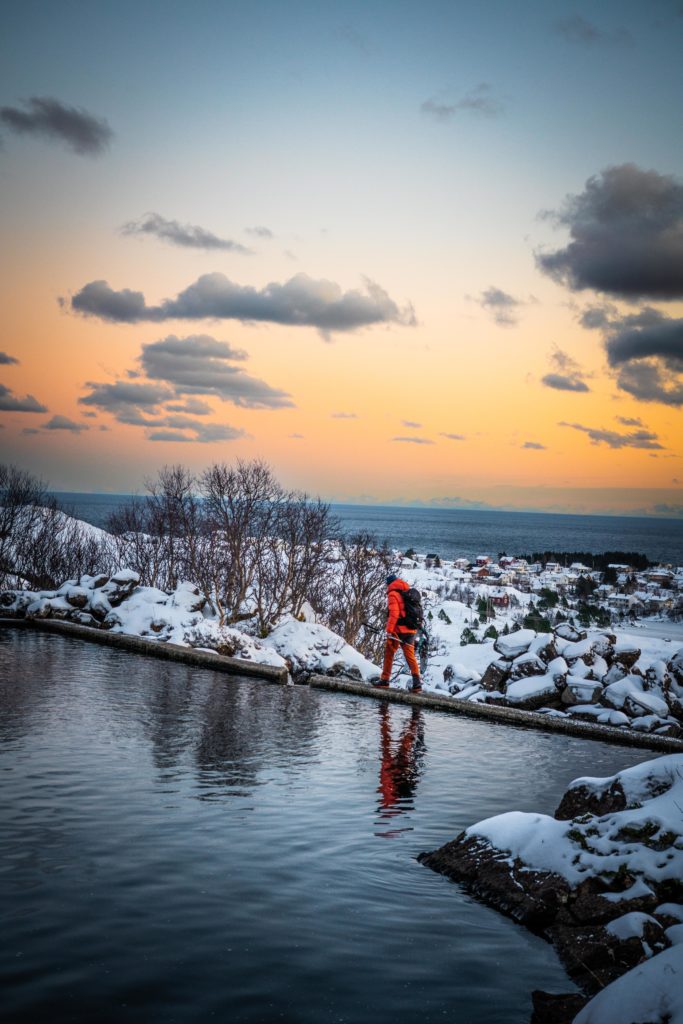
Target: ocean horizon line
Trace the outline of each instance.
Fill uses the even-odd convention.
[[[644,519],[659,522],[679,523],[683,521],[683,505],[680,514],[652,513],[641,509],[618,511],[565,510],[554,508],[534,506],[524,507],[505,505],[475,504],[438,504],[427,501],[388,501],[380,502],[342,501],[315,495],[309,495],[314,500],[319,499],[333,507],[385,509],[392,511],[413,509],[418,511],[441,512],[464,512],[542,515],[551,515],[572,517],[614,519]],[[146,492],[57,490],[52,488],[48,493],[57,498],[71,496],[94,498],[146,498]]]

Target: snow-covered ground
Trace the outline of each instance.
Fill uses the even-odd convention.
[[[668,896],[673,892],[683,896],[683,755],[676,754],[645,762],[607,779],[579,778],[572,783],[564,800],[577,793],[575,808],[583,813],[564,821],[541,814],[510,812],[480,822],[465,831],[463,840],[474,839],[493,849],[496,858],[517,871],[550,872],[566,881],[571,887],[567,905],[571,913],[579,886],[586,892],[587,879],[592,879],[593,917],[594,942],[635,944],[636,965],[599,992],[576,1017],[576,1024],[683,1024],[683,904]],[[584,813],[590,804],[606,813]],[[616,963],[623,963],[617,946]]]
[[[396,552],[397,572],[422,593],[429,643],[423,666],[424,690],[451,694],[463,700],[499,704],[665,735],[681,736],[683,723],[683,646],[674,636],[683,637],[683,625],[664,620],[640,622],[628,626],[583,630],[564,622],[541,634],[522,626],[531,604],[539,602],[539,595],[507,585],[503,588],[480,582],[475,572],[419,555],[407,559]],[[36,618],[66,618],[79,624],[210,650],[267,665],[287,666],[296,679],[316,671],[371,682],[378,677],[380,669],[328,628],[308,603],[298,620],[285,614],[265,637],[257,635],[253,619],[222,625],[213,603],[190,581],[182,583],[171,593],[140,585],[137,574],[122,568],[110,578],[85,576],[68,582],[54,591],[13,591],[0,596],[5,613]],[[392,686],[409,687],[412,681],[401,651],[395,658]],[[557,606],[570,618],[570,606]],[[87,535],[95,529],[82,523]],[[382,630],[382,618],[373,625]]]

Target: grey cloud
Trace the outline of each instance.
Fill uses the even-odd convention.
[[[587,434],[590,438],[593,444],[605,444],[614,449],[630,448],[663,450],[664,446],[659,443],[657,435],[645,430],[638,430],[627,434],[623,434],[613,431],[588,427],[580,424],[574,423],[561,422],[560,426],[568,427]]]
[[[583,45],[593,45],[603,43],[622,43],[632,42],[632,36],[625,29],[620,29],[610,32],[600,29],[591,22],[578,14],[574,14],[565,18],[557,20],[554,26],[555,30],[569,41]]]
[[[43,424],[43,428],[47,430],[63,430],[78,433],[89,429],[87,425],[83,423],[76,422],[62,415],[54,415],[47,423]]]
[[[421,103],[421,111],[425,114],[432,116],[439,121],[446,122],[463,112],[479,117],[494,118],[502,114],[504,110],[503,104],[491,95],[491,84],[482,82],[458,100],[450,103],[431,98]]]
[[[210,414],[212,410],[209,404],[199,399],[188,397],[182,403],[176,404],[167,404],[166,409],[171,412],[184,413],[191,415],[205,415]]]
[[[115,291],[104,281],[94,281],[85,285],[71,300],[72,309],[81,314],[115,322],[162,321],[172,319],[235,319],[247,322],[267,322],[291,325],[317,327],[324,336],[334,331],[349,331],[379,323],[396,323],[413,327],[417,321],[411,305],[401,309],[379,285],[365,278],[365,293],[355,289],[345,292],[334,282],[313,279],[301,272],[282,284],[271,282],[261,290],[233,283],[223,273],[204,274],[174,299],[165,300],[159,306],[147,306],[142,293],[126,289]]]
[[[582,311],[579,317],[579,322],[585,329],[604,329],[608,327],[612,319],[617,315],[617,311],[616,307],[609,304],[604,304],[600,306],[594,306],[588,307]]]
[[[22,434],[29,435],[34,435],[42,433],[38,428],[25,428],[22,430]]]
[[[640,313],[612,323],[606,338],[605,347],[609,363],[614,367],[633,360],[659,357],[672,369],[683,371],[683,318],[670,318],[656,310],[646,307]]]
[[[683,297],[683,184],[672,176],[662,175],[653,170],[643,171],[632,163],[608,168],[588,180],[582,194],[568,197],[563,208],[555,217],[557,223],[569,229],[571,240],[567,247],[548,253],[536,253],[536,262],[541,270],[573,290],[591,289],[630,300],[641,298],[671,300]]]
[[[404,426],[410,428],[418,429],[422,428],[422,424],[418,422],[407,420],[402,420],[401,423]]]
[[[298,439],[304,439],[304,435],[303,435],[299,433],[292,433],[288,436],[292,439],[300,440]]]
[[[515,326],[518,320],[515,310],[523,303],[493,285],[480,294],[479,304],[486,310],[492,314],[496,323],[501,326]]]
[[[248,234],[261,239],[272,239],[274,236],[273,232],[268,228],[264,226],[256,226],[254,227],[245,229]]]
[[[29,394],[22,398],[17,397],[9,388],[0,383],[0,411],[13,412],[45,413],[48,411],[47,407],[38,402],[33,395]]]
[[[394,442],[405,443],[409,443],[423,445],[427,444],[430,445],[434,443],[432,440],[420,437],[402,436],[396,436],[391,439]]]
[[[19,363],[18,359],[4,352],[0,351],[0,365],[10,365]]]
[[[86,386],[91,389],[89,394],[79,398],[79,404],[100,409],[112,413],[121,423],[146,424],[143,413],[149,414],[155,411],[160,404],[173,398],[175,393],[167,387],[151,384],[117,381],[113,383],[88,382]]]
[[[221,238],[201,227],[187,224],[182,224],[175,220],[169,220],[154,212],[146,213],[139,221],[130,221],[122,226],[121,233],[125,235],[151,235],[180,247],[214,251],[221,250],[245,255],[252,254],[252,250],[234,241]]]
[[[336,412],[331,414],[331,417],[337,419],[357,419],[358,417],[356,413],[342,412]]]
[[[19,134],[30,134],[60,140],[75,152],[81,155],[98,155],[104,151],[113,137],[113,133],[106,121],[94,116],[83,109],[68,106],[53,98],[47,97],[32,97],[23,104],[27,109],[23,110],[12,107],[0,107],[0,120],[11,130]]]
[[[522,446],[523,449],[540,450],[546,450],[546,446],[540,443],[531,441],[526,441]]]
[[[443,437],[450,440],[463,441],[466,439],[464,435],[452,433],[447,433],[441,432],[439,436]]]
[[[95,316],[105,321],[134,323],[147,319],[155,319],[148,312],[143,293],[125,289],[114,291],[105,280],[96,280],[85,285],[71,300],[71,309],[84,315]]]
[[[245,431],[226,424],[214,423],[204,423],[187,420],[181,422],[179,418],[174,419],[170,417],[160,423],[161,429],[155,429],[146,435],[149,441],[162,441],[212,443],[220,441],[230,441],[246,437]],[[191,430],[194,436],[180,433],[179,430]],[[176,429],[163,429],[164,425]]]
[[[622,425],[629,426],[635,426],[640,427],[645,426],[639,418],[631,418],[618,416],[617,419]]]
[[[235,428],[226,424],[200,424],[195,427],[197,440],[203,443],[209,443],[219,441],[227,441],[239,439],[247,436],[244,430]]]
[[[589,392],[590,388],[583,380],[576,376],[567,375],[563,375],[555,373],[548,373],[542,379],[542,383],[546,386],[558,390],[578,392]]]
[[[619,388],[641,401],[648,402],[655,402],[676,407],[683,407],[683,384],[680,377],[665,368],[650,362],[642,361],[628,364],[622,367],[617,378],[617,383]]]
[[[202,335],[179,338],[173,335],[159,341],[143,345],[140,360],[146,375],[152,380],[162,380],[173,385],[178,394],[199,394],[214,395],[242,407],[259,408],[275,408],[294,405],[289,394],[247,374],[233,362],[246,360],[247,355],[243,350],[235,349],[226,342],[219,341],[207,335]]]
[[[166,430],[159,430],[151,432],[147,435],[147,439],[151,441],[172,442],[190,442],[194,440],[194,438],[180,433],[176,431]]]

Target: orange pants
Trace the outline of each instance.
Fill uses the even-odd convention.
[[[391,673],[394,656],[399,647],[402,647],[404,655],[411,673],[411,675],[419,677],[420,673],[419,665],[415,656],[414,647],[416,632],[411,632],[402,635],[400,640],[387,637],[386,641],[383,666],[381,676],[382,680],[389,680]]]

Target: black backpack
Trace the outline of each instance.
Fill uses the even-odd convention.
[[[422,625],[424,621],[424,616],[420,592],[416,588],[412,587],[407,590],[401,592],[404,606],[404,614],[399,619],[397,624],[405,627],[410,630],[418,630]]]

